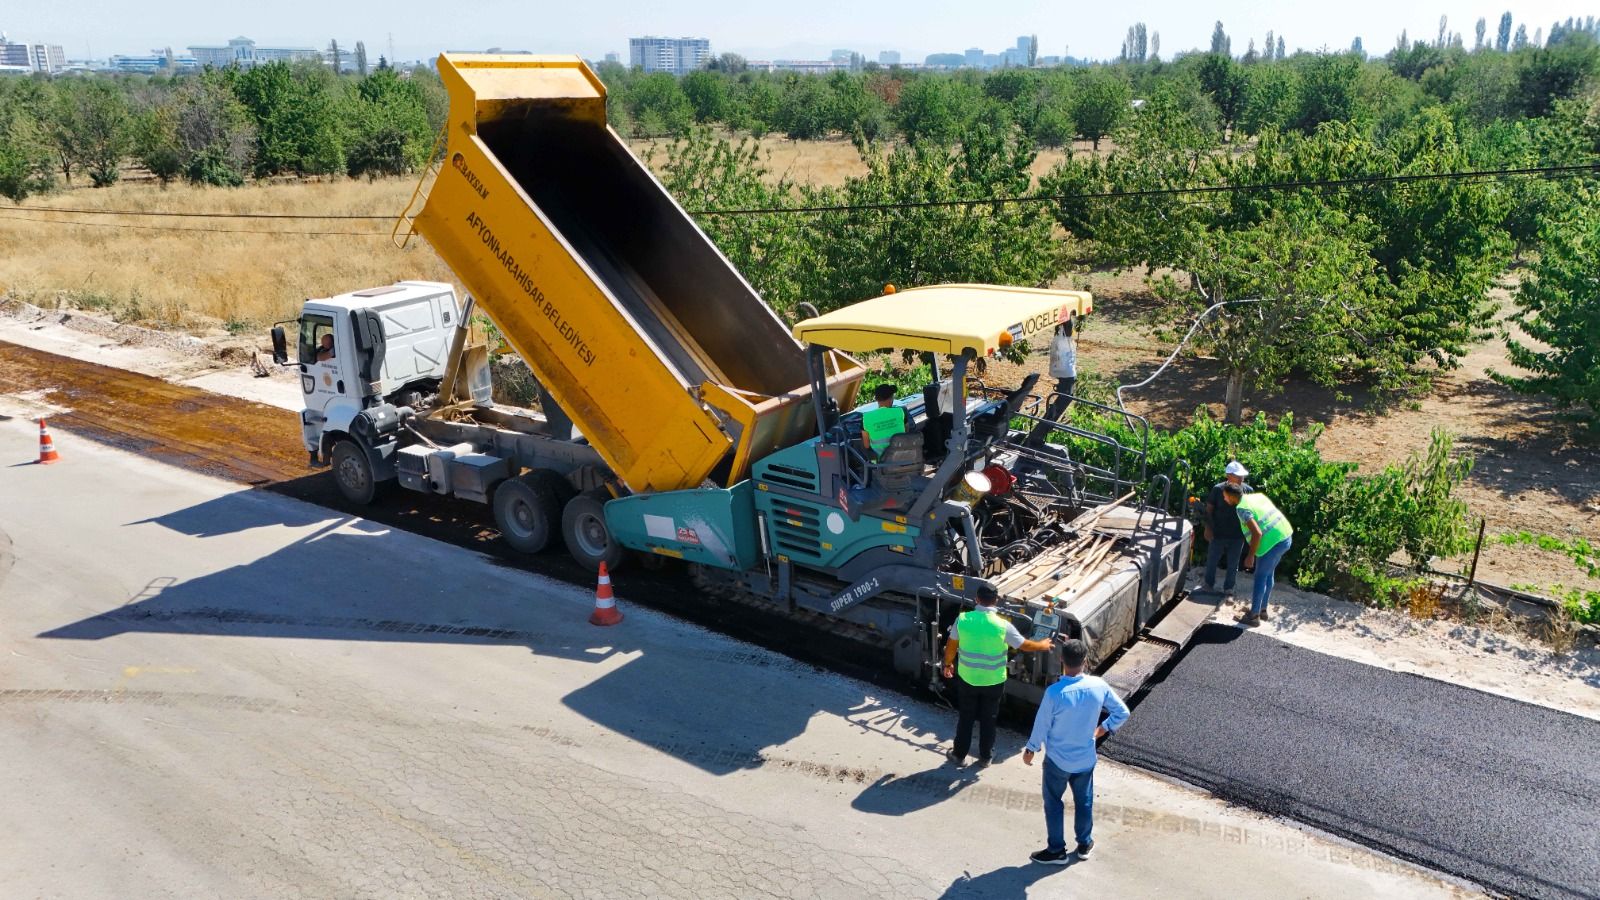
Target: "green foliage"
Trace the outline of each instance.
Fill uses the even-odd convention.
[[[1566,540],[1548,535],[1520,531],[1495,535],[1494,542],[1508,546],[1528,546],[1567,557],[1579,572],[1591,579],[1600,579],[1600,548],[1582,537]],[[1556,585],[1552,588],[1526,586],[1532,590],[1551,593],[1562,603],[1565,610],[1578,622],[1600,625],[1600,591]]]
[[[878,294],[887,282],[904,287],[955,282],[971,282],[1039,286],[1049,283],[1060,270],[1059,245],[1052,238],[1053,221],[1048,210],[1037,204],[978,204],[951,208],[851,209],[810,216],[804,227],[811,229],[810,243],[825,250],[819,265],[807,274],[805,297],[824,309]],[[869,173],[849,179],[841,188],[811,191],[809,202],[856,207],[944,200],[1016,196],[1031,189],[1032,143],[1018,135],[1006,136],[982,127],[972,127],[953,149],[927,142],[884,150],[863,142],[859,147]]]
[[[1297,580],[1307,586],[1327,586],[1358,598],[1392,602],[1399,597],[1381,595],[1377,589],[1393,586],[1384,581],[1391,558],[1402,551],[1413,568],[1424,569],[1433,559],[1459,554],[1472,546],[1467,506],[1454,495],[1472,469],[1472,459],[1452,455],[1453,439],[1447,432],[1435,430],[1425,455],[1413,455],[1401,466],[1390,465],[1370,475],[1347,478],[1325,502],[1330,515],[1324,527],[1310,534]]]
[[[804,215],[703,216],[702,228],[771,304],[782,310],[803,299],[827,309],[878,294],[887,283],[905,286],[957,282],[1044,285],[1060,271],[1059,243],[1052,238],[1053,221],[1049,211],[1038,204],[980,204],[950,208],[887,209],[855,208]],[[798,188],[784,181],[769,186],[761,155],[752,141],[730,144],[700,130],[668,147],[661,177],[665,185],[691,208],[780,208],[796,205],[867,207],[919,202],[1015,196],[1030,189],[1034,150],[1027,139],[976,126],[953,148],[926,142],[884,149],[862,139],[856,144],[868,171],[836,188]]]
[[[653,73],[634,80],[626,96],[628,114],[641,133],[651,136],[674,135],[683,133],[693,121],[694,109],[675,77],[665,73]]]
[[[0,80],[0,195],[19,203],[29,195],[46,192],[54,188],[53,161],[54,157],[46,129],[48,96],[39,84],[30,80]]]
[[[923,77],[907,83],[901,91],[896,112],[897,124],[903,136],[912,143],[927,141],[938,144],[948,144],[965,129],[971,117],[974,100],[971,89],[964,83],[949,79],[933,77]]]
[[[1362,62],[1353,54],[1312,56],[1302,67],[1299,93],[1300,105],[1291,127],[1309,133],[1323,123],[1356,121],[1365,111],[1358,104],[1358,83],[1362,70]]]
[[[1199,335],[1196,345],[1221,360],[1229,372],[1229,420],[1240,421],[1245,390],[1272,387],[1292,372],[1331,386],[1361,378],[1388,392],[1405,387],[1434,367],[1451,366],[1490,321],[1483,295],[1507,262],[1510,246],[1503,228],[1510,197],[1495,185],[1468,181],[1425,181],[1368,191],[1314,190],[1227,193],[1200,201],[1175,195],[1150,195],[1115,203],[1070,197],[1110,192],[1143,192],[1199,185],[1335,180],[1371,174],[1432,173],[1466,168],[1471,160],[1449,117],[1437,107],[1427,109],[1385,138],[1352,123],[1325,123],[1310,135],[1264,130],[1251,153],[1218,154],[1215,136],[1195,114],[1175,78],[1160,88],[1118,139],[1120,150],[1103,159],[1070,158],[1043,180],[1043,190],[1066,197],[1055,210],[1061,226],[1083,242],[1087,264],[1181,272],[1156,281],[1169,324],[1186,328],[1196,315],[1217,301],[1261,301],[1221,310]]]
[[[1549,349],[1538,348],[1515,338],[1507,340],[1511,363],[1533,374],[1525,376],[1491,372],[1495,379],[1519,391],[1547,395],[1587,424],[1591,436],[1600,436],[1600,292],[1595,273],[1600,270],[1600,212],[1596,212],[1598,196],[1591,186],[1568,185],[1573,195],[1560,212],[1546,220],[1541,231],[1541,255],[1515,293],[1519,309],[1516,320],[1528,336]]]
[[[1190,425],[1175,432],[1150,431],[1148,473],[1174,472],[1175,508],[1186,497],[1204,498],[1210,486],[1222,480],[1225,463],[1237,459],[1251,471],[1250,483],[1273,500],[1295,528],[1295,542],[1281,570],[1307,588],[1331,589],[1357,600],[1392,604],[1411,579],[1390,577],[1391,559],[1403,552],[1413,571],[1420,572],[1432,559],[1461,553],[1470,546],[1471,527],[1465,506],[1454,494],[1471,469],[1471,459],[1454,455],[1451,436],[1436,431],[1425,454],[1368,475],[1357,475],[1355,464],[1325,460],[1315,445],[1323,429],[1316,424],[1297,435],[1287,414],[1274,425],[1261,416],[1240,427],[1220,423],[1201,410]],[[1077,406],[1070,412],[1075,425],[1088,430],[1103,432],[1136,449],[1147,445],[1144,432],[1122,417]],[[1142,474],[1133,458],[1116,456],[1107,446],[1076,437],[1068,439],[1074,458],[1112,470],[1120,469],[1124,478],[1136,479]]]
[[[344,169],[344,136],[339,113],[342,87],[336,76],[320,64],[290,65],[281,61],[240,71],[232,82],[235,96],[251,116],[255,131],[254,176],[261,177],[284,174],[325,175]]]
[[[692,108],[695,121],[702,124],[726,120],[730,111],[730,99],[727,79],[707,70],[698,70],[683,77],[680,85]]]
[[[763,155],[752,138],[733,143],[719,139],[708,129],[692,129],[686,138],[679,139],[665,149],[659,175],[665,187],[690,208],[780,208],[792,203],[793,185],[782,179],[770,185]],[[807,297],[804,286],[819,263],[820,248],[811,242],[812,235],[800,218],[788,214],[703,216],[698,224],[773,307],[784,310]],[[654,163],[654,152],[647,159]]]
[[[1132,95],[1128,84],[1122,78],[1106,69],[1096,68],[1089,71],[1081,80],[1073,97],[1072,114],[1079,135],[1092,142],[1094,149],[1098,150],[1100,140],[1115,131],[1130,115]]]
[[[93,184],[98,187],[113,184],[120,178],[120,167],[132,148],[131,114],[125,94],[112,83],[97,79],[61,82],[57,88],[53,130],[59,153],[75,167],[89,172]]]
[[[347,172],[352,177],[407,174],[423,167],[434,140],[435,129],[430,125],[424,88],[415,81],[400,79],[392,69],[377,69],[357,84],[349,109]]]
[[[237,99],[232,90],[230,73],[208,72],[184,83],[175,94],[172,127],[173,145],[181,173],[185,179],[194,183],[221,186],[237,186],[243,183],[252,166],[255,144],[255,129],[248,111]]]

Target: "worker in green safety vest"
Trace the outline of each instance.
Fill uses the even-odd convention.
[[[970,748],[974,722],[979,726],[979,749],[977,766],[982,769],[991,763],[996,731],[996,721],[1007,675],[1008,648],[1029,652],[1045,651],[1051,647],[1049,640],[1025,640],[1014,624],[996,610],[999,596],[993,587],[982,585],[976,591],[976,609],[960,614],[951,627],[945,648],[943,673],[946,680],[958,677],[958,724],[952,748],[946,757],[957,766],[963,765]]]
[[[877,405],[866,410],[863,414],[863,428],[862,441],[871,458],[877,458],[888,447],[892,436],[910,431],[909,413],[903,408],[895,404],[895,390],[892,384],[885,383],[877,386],[873,395]]]
[[[1268,600],[1275,583],[1275,571],[1279,563],[1292,546],[1293,529],[1286,517],[1265,494],[1258,492],[1246,493],[1241,485],[1229,483],[1223,486],[1224,501],[1234,508],[1246,532],[1246,538],[1256,559],[1251,608],[1236,620],[1245,626],[1252,627],[1269,618]]]

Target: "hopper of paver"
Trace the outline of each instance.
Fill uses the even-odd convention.
[[[427,239],[530,368],[544,389],[633,492],[695,488],[709,479],[727,486],[747,476],[749,462],[815,434],[805,353],[780,320],[606,123],[605,90],[599,78],[577,57],[444,54],[437,64],[449,96],[448,135],[442,166],[412,227]],[[826,361],[827,391],[845,408],[851,407],[864,370],[841,352]]]

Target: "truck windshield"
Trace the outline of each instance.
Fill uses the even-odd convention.
[[[333,359],[334,325],[332,317],[319,315],[306,314],[300,318],[299,362],[309,364]]]

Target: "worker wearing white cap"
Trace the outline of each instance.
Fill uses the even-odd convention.
[[[1244,492],[1253,490],[1245,481],[1249,471],[1238,461],[1229,461],[1224,471],[1225,479],[1212,487],[1205,502],[1206,519],[1203,531],[1208,542],[1207,559],[1204,580],[1204,591],[1215,592],[1216,574],[1219,562],[1226,560],[1223,594],[1232,598],[1237,574],[1246,543],[1243,527],[1233,507],[1226,503],[1223,494],[1224,487],[1229,484],[1239,485]]]

